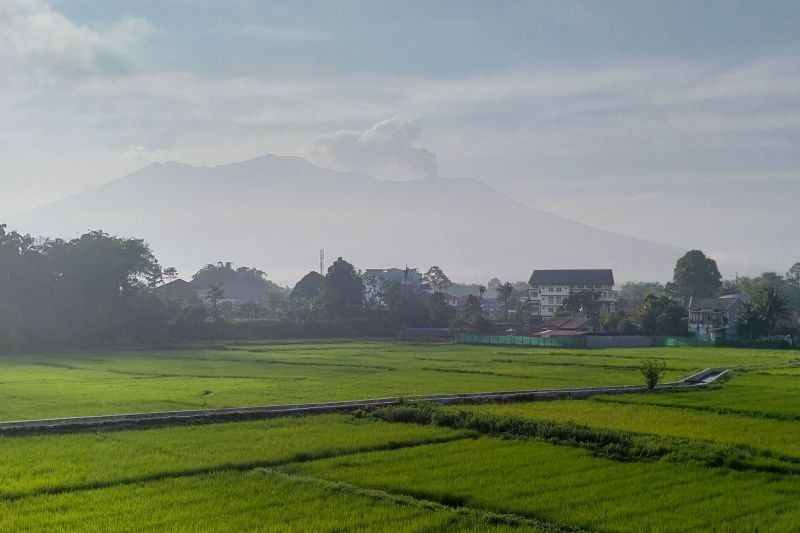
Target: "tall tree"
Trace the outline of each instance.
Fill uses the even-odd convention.
[[[509,282],[498,284],[495,290],[503,303],[504,320],[508,320],[509,310],[509,302],[514,291],[514,286]]]
[[[713,259],[707,257],[701,250],[691,250],[678,260],[674,270],[673,281],[667,285],[667,292],[674,296],[679,297],[685,302],[691,297],[710,297],[716,295],[722,285],[721,276],[716,263]]]
[[[656,296],[651,294],[646,297],[641,311],[638,316],[638,326],[645,334],[652,335],[670,335],[683,336],[687,335],[686,313],[682,305],[666,296]]]
[[[315,271],[311,271],[299,280],[292,290],[290,297],[293,299],[312,300],[318,298],[324,282],[324,277]]]
[[[767,335],[771,336],[778,321],[789,317],[789,309],[785,301],[778,292],[775,287],[766,287],[755,297],[755,305],[756,309],[767,328]]]
[[[321,291],[320,297],[327,313],[335,318],[351,316],[360,311],[363,307],[365,287],[362,279],[351,264],[340,257],[328,268]]]
[[[452,284],[451,280],[449,278],[439,266],[433,265],[423,275],[422,279],[424,288],[435,293],[446,291]]]
[[[492,327],[491,323],[483,316],[483,312],[481,304],[478,298],[473,295],[469,295],[464,305],[452,323],[452,327],[456,329],[460,329],[474,332],[483,333],[490,331]]]
[[[211,284],[206,294],[206,299],[211,302],[212,306],[212,311],[214,318],[219,318],[219,311],[218,306],[219,302],[224,296],[225,292],[222,284]]]
[[[788,271],[786,275],[786,278],[789,283],[798,288],[800,288],[800,262],[796,262]]]

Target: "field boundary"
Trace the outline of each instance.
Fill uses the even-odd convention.
[[[393,397],[358,400],[250,407],[241,407],[150,412],[12,421],[0,422],[0,434],[24,434],[109,429],[135,429],[160,426],[260,419],[292,415],[347,413],[363,409],[371,409],[395,405],[404,401],[425,401],[443,405],[492,401],[522,401],[573,398],[579,399],[601,394],[622,394],[647,392],[647,387],[636,385],[623,385],[618,386],[466,393],[421,395],[405,397]],[[677,381],[657,386],[655,392],[704,389],[728,373],[729,368],[709,368]]]

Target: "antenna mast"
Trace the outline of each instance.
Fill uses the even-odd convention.
[[[324,249],[320,249],[320,257],[319,268],[319,272],[321,276],[324,276]]]

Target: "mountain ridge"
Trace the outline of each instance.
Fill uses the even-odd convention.
[[[177,264],[186,276],[206,263],[224,259],[273,272],[273,279],[296,279],[317,266],[317,251],[324,247],[331,257],[344,256],[360,268],[414,264],[421,268],[438,263],[455,279],[472,281],[497,276],[507,279],[527,279],[532,268],[614,267],[619,279],[667,279],[682,249],[609,231],[524,205],[483,181],[470,178],[426,178],[408,181],[382,181],[363,173],[332,170],[312,164],[301,157],[269,155],[217,166],[194,166],[176,162],[155,163],[96,188],[9,218],[12,227],[20,232],[67,238],[98,228],[113,234],[145,238],[163,264]]]

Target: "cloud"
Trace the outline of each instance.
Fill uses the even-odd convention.
[[[164,162],[178,159],[175,153],[160,149],[149,150],[142,146],[130,145],[123,155],[125,158],[134,160],[150,162]]]
[[[394,117],[376,123],[369,129],[362,131],[340,131],[333,134],[321,136],[314,140],[311,151],[332,164],[350,169],[373,173],[379,176],[386,175],[387,171],[393,174],[411,171],[415,176],[434,177],[438,176],[438,163],[435,153],[412,145],[420,138],[420,128],[413,122]]]
[[[0,60],[4,60],[21,69],[36,68],[51,72],[56,72],[69,74],[91,72],[103,64],[130,60],[135,56],[142,39],[153,31],[152,25],[141,19],[125,18],[102,30],[97,30],[75,24],[63,15],[39,0],[2,0],[0,4]]]

